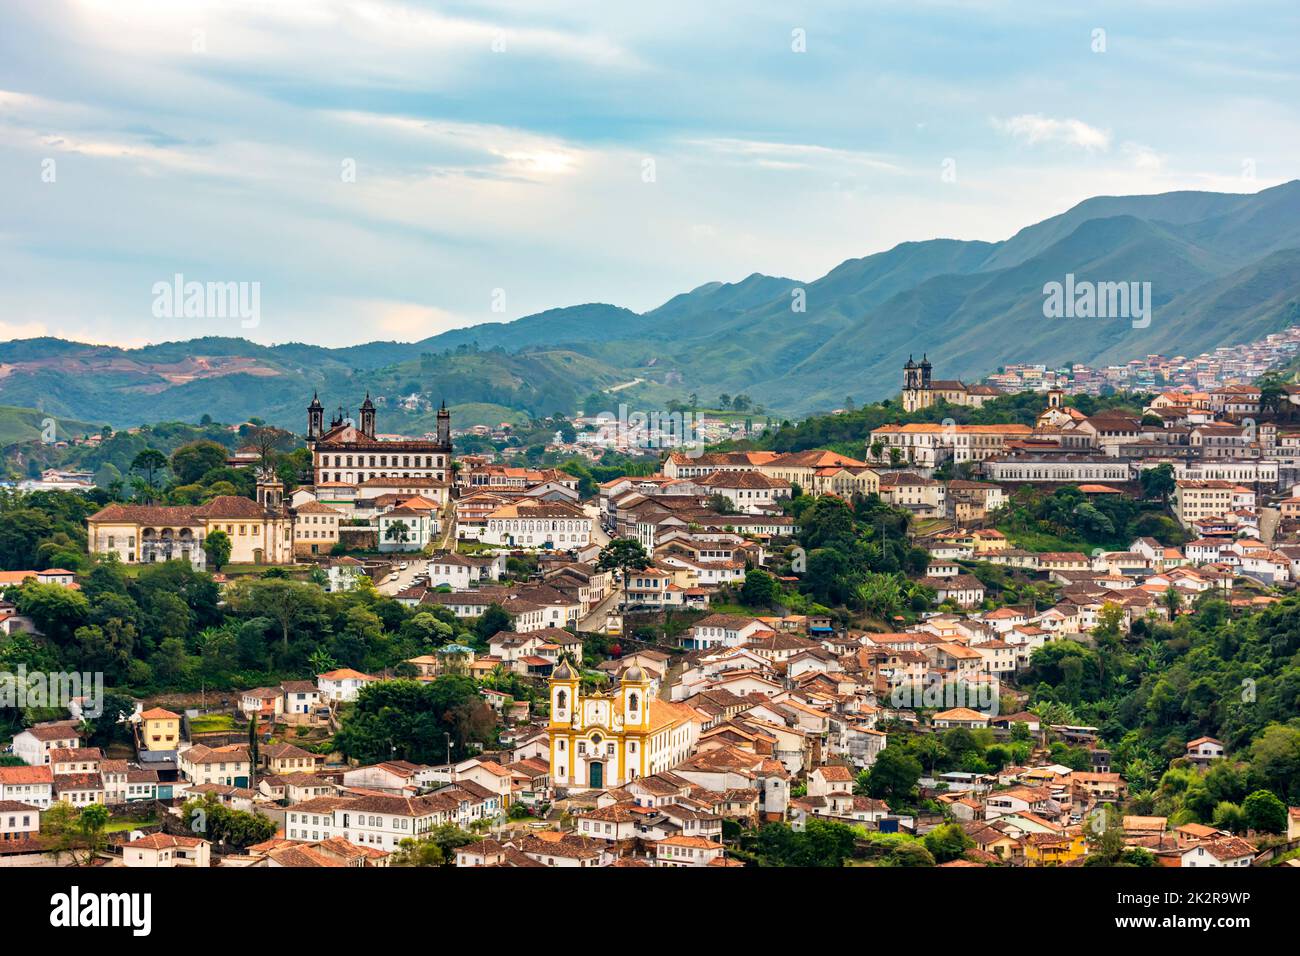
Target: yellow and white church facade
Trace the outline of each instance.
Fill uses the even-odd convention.
[[[651,680],[638,665],[627,668],[615,689],[582,693],[579,674],[567,659],[558,664],[550,677],[550,767],[552,784],[557,788],[571,790],[616,788],[634,779],[673,768],[692,754],[703,719],[688,705],[651,698]]]

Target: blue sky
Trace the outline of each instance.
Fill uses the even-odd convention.
[[[6,4],[0,14],[0,341],[43,334],[131,345],[209,334],[339,345],[379,339],[415,340],[460,325],[506,320],[553,307],[600,300],[643,310],[708,280],[736,281],[755,271],[812,280],[846,259],[933,236],[997,240],[1093,195],[1192,189],[1255,191],[1296,177],[1300,142],[1296,4],[1175,2],[1076,4],[996,2],[717,3],[501,2],[435,4],[381,0],[72,0]],[[155,319],[152,286],[177,274],[198,282],[260,282],[261,322],[252,330],[229,318]]]

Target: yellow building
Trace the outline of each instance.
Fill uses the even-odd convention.
[[[552,783],[559,789],[603,789],[621,786],[636,778],[672,768],[691,754],[698,736],[699,717],[690,706],[650,698],[650,677],[638,666],[628,667],[615,690],[583,694],[577,670],[565,659],[553,671],[550,681],[550,763]]]
[[[207,564],[202,541],[214,530],[224,531],[232,542],[229,563],[292,564],[292,521],[289,517],[267,510],[251,499],[235,496],[220,496],[207,504],[195,507],[110,504],[88,518],[88,546],[91,554],[115,554],[120,562],[131,564],[183,559],[202,569]]]
[[[142,713],[141,720],[143,729],[142,738],[146,749],[150,751],[173,751],[178,749],[180,738],[180,716],[162,708],[155,707]]]
[[[187,560],[199,570],[207,566],[203,543],[209,533],[221,529],[228,537],[232,548],[228,563],[286,564],[293,563],[293,518],[283,506],[283,485],[272,475],[262,474],[257,482],[257,500],[239,496],[221,495],[200,506],[163,506],[111,503],[87,518],[89,554],[114,555],[125,564],[149,563],[171,560]]]
[[[1063,833],[1034,833],[1025,835],[1025,861],[1027,866],[1051,866],[1060,865],[1074,861],[1086,855],[1088,851],[1087,842],[1081,827],[1071,827]]]

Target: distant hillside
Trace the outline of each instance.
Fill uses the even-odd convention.
[[[43,339],[6,343],[0,370],[0,401],[118,425],[210,415],[231,422],[254,416],[292,428],[301,428],[302,410],[314,389],[328,406],[354,407],[368,389],[388,410],[387,429],[415,431],[429,418],[428,402],[397,406],[405,395],[456,405],[499,406],[532,417],[575,412],[589,394],[619,385],[618,400],[645,407],[694,394],[707,403],[721,393],[746,394],[768,411],[796,415],[837,406],[849,395],[861,403],[897,393],[901,366],[909,354],[927,352],[939,377],[977,379],[1000,366],[1018,361],[1108,363],[1156,352],[1188,355],[1257,338],[1300,321],[1300,181],[1249,194],[1177,192],[1151,196],[1095,197],[997,243],[938,239],[912,243],[843,263],[812,282],[755,274],[735,283],[707,283],[642,314],[598,302],[553,310],[507,322],[457,329],[413,343],[375,342],[338,350],[297,343],[268,347],[237,339],[210,338],[125,350]],[[1150,282],[1154,311],[1149,327],[1138,329],[1125,319],[1044,319],[1043,284],[1063,281],[1068,273],[1080,280]]]
[[[58,441],[83,437],[101,431],[101,425],[55,416],[48,412],[35,409],[0,405],[0,449],[17,443],[41,440],[46,431],[46,423],[53,419],[53,433]]]

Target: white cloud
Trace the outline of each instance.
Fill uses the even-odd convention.
[[[1075,118],[1058,119],[1036,114],[1022,114],[1005,119],[994,118],[993,125],[1002,131],[1031,145],[1054,142],[1079,147],[1089,151],[1109,149],[1111,137],[1109,130],[1100,129]]]
[[[1157,172],[1164,168],[1164,157],[1152,148],[1136,142],[1125,142],[1121,148],[1124,155],[1129,158],[1135,168],[1146,171]]]
[[[821,166],[838,165],[856,166],[879,171],[899,172],[899,166],[873,153],[829,147],[813,144],[776,142],[729,138],[690,140],[687,145],[698,147],[723,155],[770,168],[813,168]]]

